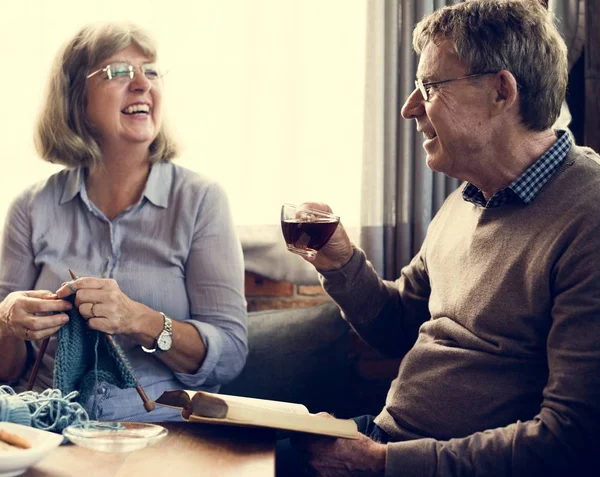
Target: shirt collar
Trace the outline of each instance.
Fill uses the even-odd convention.
[[[173,167],[171,163],[161,162],[153,165],[146,183],[144,195],[148,200],[156,206],[163,208],[167,208],[168,206],[169,193],[171,186],[173,171]]]
[[[518,200],[529,205],[537,196],[541,189],[558,169],[566,157],[572,145],[571,135],[564,130],[556,130],[557,139],[550,149],[545,153],[519,177],[505,188],[497,192],[488,202],[479,188],[468,182],[462,191],[463,199],[480,206],[489,208],[496,207]]]
[[[65,182],[60,202],[60,206],[72,200],[81,190],[84,185],[84,168],[76,168],[67,170]]]
[[[171,164],[162,162],[152,165],[146,184],[143,195],[145,197],[156,206],[163,208],[168,207],[168,199],[172,180],[173,168]],[[78,168],[68,170],[60,202],[61,205],[70,201],[79,193],[86,191],[85,182],[85,168]]]

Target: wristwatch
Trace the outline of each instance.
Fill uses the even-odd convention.
[[[171,348],[172,344],[173,337],[172,326],[172,322],[171,318],[167,317],[164,313],[160,312],[163,317],[164,321],[163,329],[156,339],[155,338],[154,348],[150,349],[142,346],[143,351],[153,354],[159,354],[167,351]]]

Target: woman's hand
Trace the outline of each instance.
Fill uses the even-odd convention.
[[[44,339],[54,334],[70,320],[66,312],[72,308],[71,303],[60,299],[57,295],[47,290],[34,290],[32,291],[22,291],[10,293],[0,304],[0,337],[13,336],[22,340],[39,340]]]
[[[148,310],[146,306],[129,298],[120,288],[116,280],[90,277],[83,277],[63,284],[55,294],[61,299],[76,293],[75,304],[83,318],[87,319],[89,328],[111,334],[134,334],[139,332],[139,324],[143,321],[140,319]]]
[[[340,222],[334,233],[327,243],[320,250],[315,257],[305,259],[312,263],[318,271],[326,271],[341,268],[350,260],[354,252],[351,242],[341,222]],[[331,213],[333,212],[327,204],[321,203],[305,202],[300,207],[306,207],[311,209],[323,211]]]

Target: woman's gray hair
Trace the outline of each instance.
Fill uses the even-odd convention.
[[[413,35],[414,50],[420,54],[427,43],[439,44],[449,39],[458,58],[471,68],[470,73],[507,70],[514,75],[519,86],[520,111],[523,124],[531,130],[542,131],[552,127],[559,115],[565,96],[568,78],[567,47],[554,24],[551,14],[536,0],[481,0],[466,2],[440,9],[427,16],[416,25]]]
[[[36,148],[43,159],[70,167],[84,166],[93,169],[101,165],[103,161],[97,132],[88,119],[86,113],[87,103],[86,96],[87,78],[90,68],[134,43],[152,61],[156,60],[157,52],[154,42],[148,34],[135,25],[122,23],[109,23],[85,26],[59,52],[52,67],[47,97],[41,111],[35,135]],[[164,123],[149,148],[151,163],[170,161],[176,154],[177,148],[174,139],[166,132]]]

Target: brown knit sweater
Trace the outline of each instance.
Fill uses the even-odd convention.
[[[589,456],[600,449],[600,157],[591,150],[573,146],[564,162],[530,205],[516,204],[486,209],[462,200],[460,189],[451,195],[431,223],[423,246],[395,283],[380,280],[360,249],[343,269],[323,274],[323,283],[328,293],[337,301],[346,318],[367,342],[390,356],[405,356],[388,394],[385,406],[376,421],[395,441],[388,445],[386,476],[490,476],[583,475],[580,469],[590,466]]]

